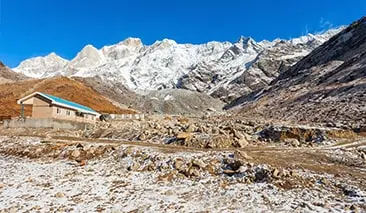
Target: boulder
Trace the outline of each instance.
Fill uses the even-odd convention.
[[[194,159],[192,162],[192,165],[198,166],[199,168],[203,169],[207,166],[203,161],[198,159]]]
[[[288,138],[284,139],[284,141],[285,143],[290,145],[294,147],[298,147],[302,145],[301,144],[296,138]]]
[[[57,192],[55,195],[56,198],[64,198],[65,197],[64,193],[60,192]]]
[[[192,133],[186,132],[181,132],[177,134],[176,139],[181,140],[188,140],[192,139],[193,135]]]
[[[238,159],[249,160],[253,160],[253,157],[250,156],[245,152],[241,150],[236,150],[234,153],[234,158]]]
[[[237,139],[234,146],[240,148],[241,148],[245,147],[249,145],[249,142],[244,138],[240,139]]]
[[[76,148],[73,152],[72,150],[71,157],[75,159],[79,157],[80,157],[81,154],[79,150],[77,149]]]

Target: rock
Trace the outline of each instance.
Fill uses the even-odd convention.
[[[168,190],[164,192],[164,195],[169,196],[171,196],[175,194],[174,191],[170,190]]]
[[[302,145],[301,144],[297,139],[293,138],[287,138],[283,141],[287,144],[289,144],[294,147],[298,147]]]
[[[185,166],[187,165],[185,165],[183,160],[181,159],[176,159],[174,165],[175,169],[179,171],[180,172],[186,171],[184,170],[186,169]]]
[[[191,167],[188,169],[188,173],[187,171],[188,175],[186,176],[196,176],[196,177],[200,175],[200,173],[196,167]]]
[[[240,169],[240,168],[243,164],[242,161],[235,159],[236,160],[231,159],[233,160],[229,160],[229,162],[227,162],[227,166],[232,170],[236,171]]]
[[[209,164],[209,165],[206,166],[206,170],[212,175],[215,175],[216,173],[215,167],[214,166]]]
[[[80,157],[81,154],[79,150],[78,149],[74,150],[71,154],[71,155],[73,158],[77,158]]]
[[[255,173],[255,180],[256,182],[260,182],[264,181],[268,178],[268,174],[267,170],[263,169],[264,168],[259,168]]]
[[[147,140],[146,139],[146,135],[143,133],[139,135],[137,139],[141,141]]]
[[[295,170],[291,170],[290,172],[290,176],[293,177],[298,177],[299,175]]]
[[[237,142],[238,147],[241,148],[245,147],[250,143],[244,138],[240,139],[238,139]]]
[[[193,136],[192,133],[185,132],[181,132],[177,134],[176,138],[179,139],[188,140],[192,139]]]
[[[223,169],[223,173],[227,175],[231,176],[237,173],[236,171],[228,169],[224,170]]]
[[[60,192],[57,192],[55,195],[56,198],[64,198],[65,197],[64,193]]]
[[[94,157],[95,151],[95,147],[90,147],[90,148],[85,150],[86,154],[87,159],[88,158],[90,158]]]
[[[281,178],[280,171],[278,169],[274,169],[272,172],[272,175],[273,177],[278,179]]]
[[[232,147],[232,141],[229,136],[225,134],[226,135],[217,135],[213,136],[209,142],[206,146],[208,148],[227,148]]]
[[[188,126],[184,131],[188,133],[194,132],[196,128],[194,125],[195,124],[192,124],[188,125]]]
[[[318,181],[322,184],[327,185],[329,184],[329,180],[327,178],[323,177]]]
[[[362,152],[361,154],[361,158],[365,160],[366,160],[366,156],[365,152]]]
[[[194,159],[192,162],[192,164],[197,166],[202,169],[204,169],[207,165],[202,161],[198,159]]]
[[[236,130],[233,130],[234,137],[236,137],[238,139],[245,139],[245,136],[243,134]]]
[[[253,160],[253,157],[249,156],[245,151],[240,150],[236,150],[234,153],[234,158],[246,160]]]
[[[136,162],[135,161],[132,165],[127,168],[128,171],[137,171],[140,167],[140,165]]]
[[[85,166],[86,165],[86,161],[84,160],[82,160],[79,162],[79,166]]]
[[[76,148],[83,148],[84,146],[80,143],[79,142],[76,146]]]
[[[12,213],[17,213],[18,212],[17,208],[14,207],[8,210],[10,211],[7,212]]]

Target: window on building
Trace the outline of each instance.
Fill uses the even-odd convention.
[[[84,117],[84,114],[81,112],[77,111],[76,113],[75,111],[76,116],[80,117]]]
[[[59,108],[57,108],[57,114],[61,114],[61,109]]]
[[[67,110],[66,113],[66,115],[70,116],[71,114],[70,110]]]

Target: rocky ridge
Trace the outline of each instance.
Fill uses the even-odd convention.
[[[364,106],[365,101],[366,83],[366,54],[365,50],[366,44],[366,18],[363,17],[310,53],[310,54],[286,71],[280,74],[278,78],[267,88],[257,91],[248,96],[243,96],[226,107],[239,109],[241,114],[263,117],[270,119],[285,120],[295,122],[308,122],[327,123],[331,126],[338,125],[343,125],[363,128],[366,118],[366,109]]]
[[[334,29],[321,34],[314,35],[310,34],[299,38],[288,40],[277,39],[271,42],[267,41],[256,42],[251,38],[241,37],[237,43],[221,42],[211,42],[199,45],[185,44],[178,44],[172,40],[166,39],[158,41],[151,45],[144,45],[138,38],[130,38],[115,45],[106,46],[100,49],[87,44],[70,62],[52,53],[45,57],[39,57],[26,60],[13,70],[31,77],[45,78],[59,75],[85,77],[99,77],[104,81],[111,83],[121,83],[127,88],[135,91],[156,90],[168,88],[182,88],[205,93],[220,98],[225,101],[229,101],[234,98],[262,87],[266,85],[288,67],[295,63],[329,38],[338,33],[341,29]]]

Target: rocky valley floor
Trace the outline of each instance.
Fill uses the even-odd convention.
[[[362,135],[345,128],[272,125],[223,118],[197,119],[171,119],[163,118],[144,121],[130,121],[99,124],[95,127],[82,131],[69,131],[18,129],[0,129],[0,212],[366,212],[366,200],[366,139]],[[213,142],[208,144],[207,137]]]

